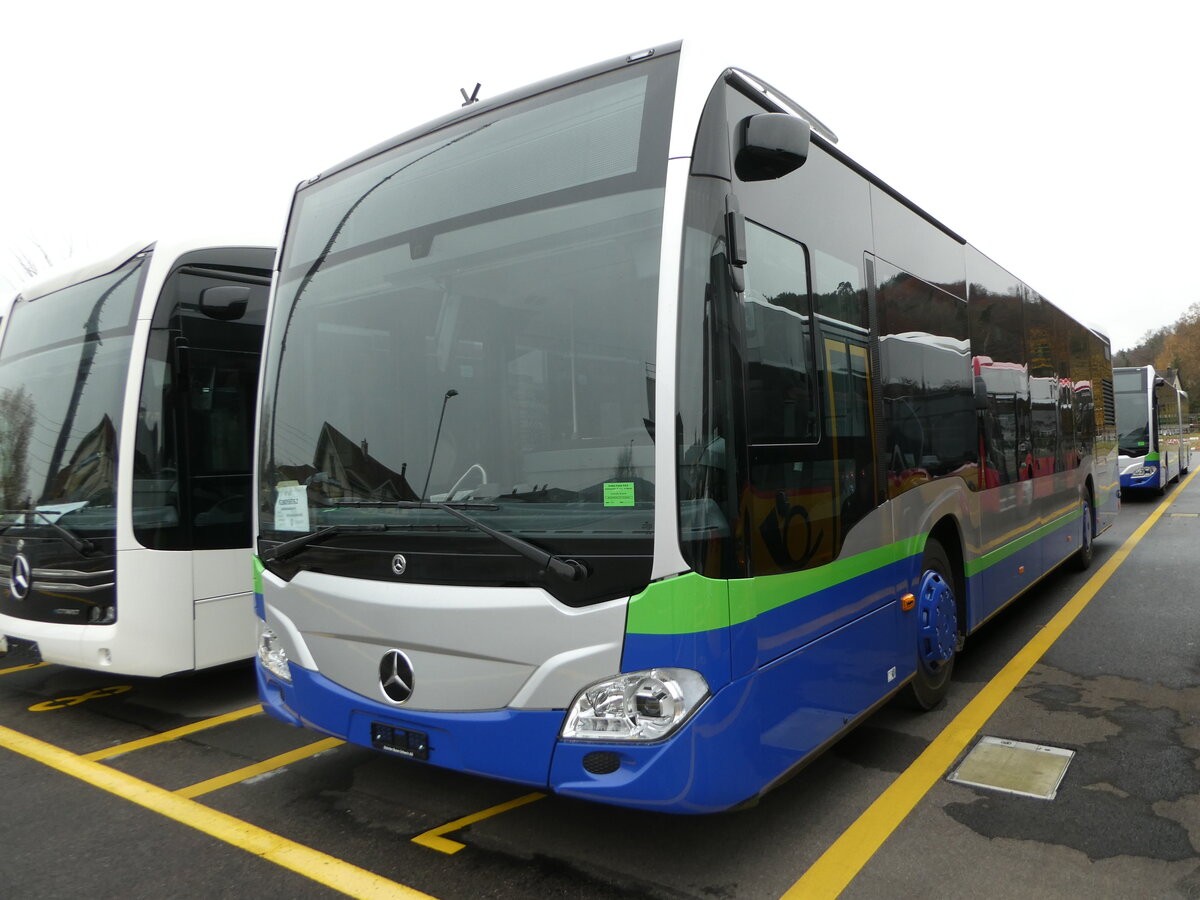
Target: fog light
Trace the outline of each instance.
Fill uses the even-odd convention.
[[[287,655],[277,635],[264,623],[260,620],[260,635],[258,649],[258,658],[260,662],[271,674],[288,683],[292,680],[290,674]]]
[[[652,741],[664,739],[677,729],[708,697],[708,686],[700,673],[686,669],[663,668],[615,676],[587,687],[577,696],[570,709],[561,734],[562,738],[604,741]]]

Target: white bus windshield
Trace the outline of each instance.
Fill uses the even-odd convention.
[[[75,531],[112,533],[115,527],[116,462],[119,426],[132,337],[132,322],[146,257],[137,257],[110,273],[30,301],[20,300],[14,305],[0,356],[0,488],[4,513],[40,509],[44,515],[34,518],[20,516],[12,521],[40,524],[48,517]]]

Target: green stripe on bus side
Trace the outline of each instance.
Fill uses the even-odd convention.
[[[262,575],[264,570],[264,566],[261,560],[256,554],[252,554],[253,578],[253,591],[257,594],[262,594],[263,590],[263,582]]]
[[[1149,451],[1144,458],[1145,462],[1151,462],[1158,463],[1161,459],[1161,455],[1159,451]]]
[[[966,577],[972,577],[1055,532],[1065,526],[1077,521],[1082,514],[1082,507],[1077,507],[1070,512],[1055,520],[1037,528],[1001,547],[976,559],[967,561],[964,566]]]
[[[782,606],[921,553],[928,535],[922,534],[842,559],[817,568],[783,574],[725,581],[688,573],[652,584],[630,600],[626,631],[631,634],[670,635],[696,633],[740,624]],[[965,562],[965,574],[971,578],[1078,520],[1083,510],[1077,507],[1060,517],[1027,533],[984,556]]]
[[[626,633],[665,635],[695,633],[742,623],[764,613],[921,552],[927,535],[923,534],[851,556],[814,569],[748,579],[720,580],[689,573],[652,584],[630,600]]]

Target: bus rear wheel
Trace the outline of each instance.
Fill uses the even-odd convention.
[[[916,598],[917,630],[917,657],[916,672],[906,688],[906,702],[917,710],[932,710],[943,702],[948,692],[958,640],[958,615],[952,570],[947,553],[937,539],[930,539],[926,544]]]
[[[1091,504],[1085,499],[1082,504],[1081,516],[1082,520],[1082,526],[1080,534],[1080,547],[1074,558],[1075,568],[1079,571],[1086,571],[1091,565],[1094,556],[1093,541],[1093,528]]]

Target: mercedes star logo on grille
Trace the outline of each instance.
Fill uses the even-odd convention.
[[[26,556],[19,552],[14,558],[11,566],[10,591],[14,599],[23,600],[29,595],[32,579],[31,566]]]
[[[380,683],[385,696],[393,702],[399,704],[408,700],[412,694],[414,681],[412,664],[405,654],[398,650],[390,650],[383,656],[380,666]]]
[[[403,575],[407,567],[407,562],[405,557],[401,554],[397,554],[393,557],[392,564],[392,571],[398,576]]]

